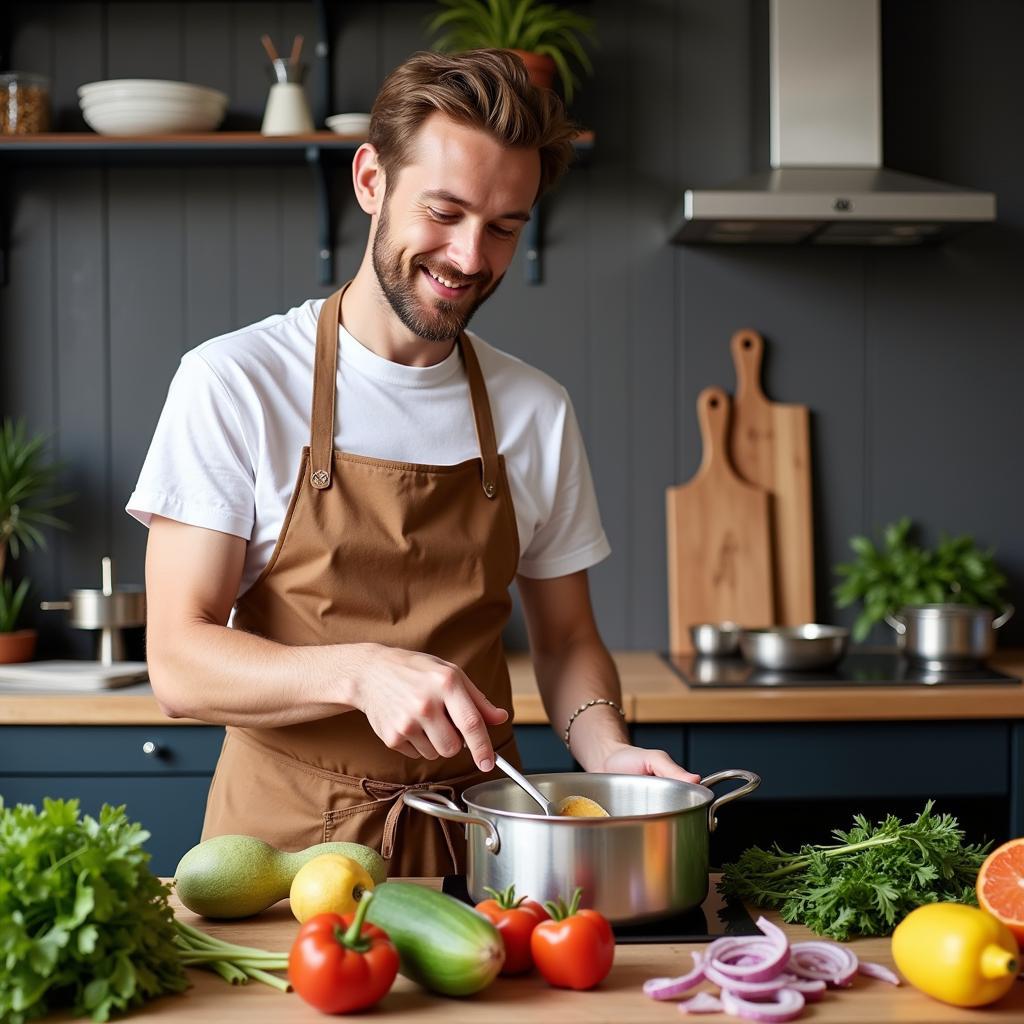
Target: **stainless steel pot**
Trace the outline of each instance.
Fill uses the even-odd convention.
[[[428,814],[464,824],[467,832],[467,887],[473,900],[486,899],[485,888],[503,889],[514,883],[518,893],[540,901],[569,897],[577,886],[583,887],[582,905],[598,910],[614,923],[635,922],[672,914],[701,904],[708,893],[708,837],[717,825],[717,808],[751,792],[761,783],[758,775],[744,770],[724,770],[694,784],[649,776],[597,773],[557,773],[528,775],[529,780],[553,803],[573,793],[593,799],[610,812],[607,818],[547,817],[535,813],[537,804],[511,780],[490,781],[469,788],[462,796],[467,812],[439,793],[411,790],[402,796],[407,805]],[[746,784],[716,798],[710,787],[728,779],[743,779]]]
[[[991,607],[949,603],[903,606],[898,616],[886,615],[886,622],[897,632],[899,648],[908,658],[925,663],[925,667],[936,669],[958,665],[973,665],[988,659],[995,649],[995,632],[1010,619],[1014,612],[1013,605],[1007,605],[997,618]]]
[[[849,636],[849,629],[829,625],[806,624],[798,626],[743,630],[740,635],[739,642],[743,658],[758,668],[770,670],[810,670],[828,667],[839,661],[845,652]]]

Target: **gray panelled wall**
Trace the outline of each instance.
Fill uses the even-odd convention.
[[[831,566],[847,555],[846,538],[908,513],[933,541],[940,530],[970,533],[996,548],[1019,598],[1024,581],[1024,539],[1020,534],[1024,281],[1024,130],[1019,117],[1024,71],[1017,52],[1024,33],[1024,6],[1012,0],[883,0],[885,147],[891,166],[997,192],[1000,222],[939,248],[897,251],[672,247],[665,241],[668,218],[684,186],[724,181],[767,163],[766,3],[762,0],[591,0],[601,39],[594,78],[583,89],[575,114],[598,135],[592,162],[573,172],[547,204],[544,284],[527,286],[518,263],[473,326],[489,340],[554,374],[571,392],[584,428],[613,556],[592,572],[595,605],[607,643],[618,648],[660,648],[666,643],[664,488],[693,474],[700,458],[693,402],[702,386],[734,384],[727,343],[734,328],[753,325],[769,339],[766,390],[775,399],[807,403],[812,410],[819,618],[849,620],[830,606]],[[1,294],[0,413],[25,414],[36,429],[51,431],[77,497],[72,533],[56,538],[50,556],[25,558],[39,599],[98,584],[99,558],[111,552],[123,582],[142,580],[145,532],[122,513],[180,353],[208,338],[316,296],[316,214],[310,173],[304,166],[149,166],[19,169],[2,192],[10,222],[10,281]],[[126,2],[13,3],[11,66],[52,76],[58,129],[82,130],[73,90],[85,80],[132,76],[187,79],[222,88],[232,96],[229,129],[257,126],[267,84],[259,35],[268,30],[282,46],[297,31],[313,38],[313,7],[305,2]],[[423,44],[430,2],[345,0],[336,10],[335,110],[366,110],[384,73]],[[367,224],[350,196],[344,161],[338,170],[338,274],[355,269]],[[48,621],[45,650],[85,652],[85,640]],[[517,614],[509,640],[521,647],[525,634]],[[1008,641],[1024,639],[1024,620],[1007,627]]]

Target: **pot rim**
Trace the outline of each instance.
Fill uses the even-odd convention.
[[[898,614],[905,618],[909,615],[917,617],[926,617],[930,618],[941,617],[974,616],[987,615],[994,618],[997,613],[990,605],[971,605],[964,603],[950,602],[903,605]]]
[[[463,792],[461,798],[466,807],[477,813],[497,818],[540,821],[559,826],[602,827],[633,822],[646,822],[704,810],[716,799],[714,792],[707,786],[654,776],[642,776],[653,784],[666,786],[670,788],[683,787],[688,790],[700,790],[703,800],[688,807],[642,814],[620,815],[604,817],[548,816],[539,811],[535,813],[504,810],[475,802],[471,797],[474,792],[492,785],[508,783],[510,787],[518,788],[514,781],[499,778],[476,784]],[[611,778],[635,779],[639,776],[622,773],[555,772],[526,775],[527,779],[535,784],[552,779],[562,781],[577,778],[592,780],[595,775]]]

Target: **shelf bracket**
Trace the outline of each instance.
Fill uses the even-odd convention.
[[[306,161],[312,169],[316,180],[319,227],[317,263],[319,268],[318,282],[322,285],[330,285],[334,280],[334,224],[329,171],[321,147],[317,145],[309,145],[305,151]]]
[[[314,0],[318,37],[314,47],[313,90],[313,111],[314,123],[317,129],[323,129],[326,118],[332,114],[332,27],[328,0]]]
[[[532,210],[530,219],[527,223],[525,231],[525,279],[527,284],[533,285],[542,283],[543,279],[542,252],[542,205],[539,200]]]

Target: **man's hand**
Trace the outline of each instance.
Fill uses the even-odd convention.
[[[617,748],[606,757],[600,771],[610,773],[649,775],[693,783],[700,783],[700,776],[687,771],[675,763],[665,751],[644,749],[639,747],[623,744]]]
[[[507,721],[508,712],[492,704],[459,667],[431,655],[375,644],[359,645],[366,653],[365,662],[356,673],[353,705],[364,713],[374,731],[388,747],[409,757],[421,757],[431,760],[455,756],[466,745],[480,771],[490,771],[494,765],[494,752],[486,727]]]

